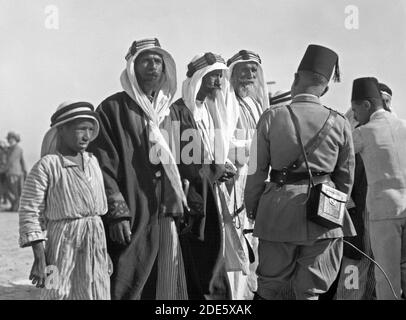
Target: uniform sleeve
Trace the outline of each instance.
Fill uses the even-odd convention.
[[[28,175],[23,188],[19,208],[19,243],[20,247],[30,246],[35,241],[46,240],[41,227],[41,222],[44,218],[44,212],[49,182],[49,175],[43,162],[39,161],[32,169]]]
[[[270,165],[270,150],[269,131],[270,125],[269,114],[264,114],[260,119],[257,126],[257,132],[254,136],[252,142],[250,152],[249,166],[247,180],[244,193],[246,210],[249,216],[255,217],[255,213],[258,205],[259,200],[263,192],[265,185],[265,180],[267,179]]]
[[[360,127],[355,129],[354,130],[352,134],[354,147],[354,151],[356,154],[362,151],[364,147],[363,145],[362,132]]]
[[[121,146],[119,134],[114,129],[118,126],[114,121],[118,116],[112,112],[108,112],[109,103],[104,104],[102,103],[97,109],[99,116],[100,131],[98,137],[93,141],[89,147],[90,151],[95,154],[98,160],[103,176],[108,206],[107,214],[103,217],[108,224],[121,219],[131,219],[129,208],[120,190],[118,183],[119,183],[120,161],[118,148]]]
[[[345,119],[343,137],[343,142],[340,146],[337,162],[334,171],[332,175],[332,179],[335,184],[337,189],[345,193],[349,196],[353,185],[354,177],[355,160],[353,139],[352,138],[350,123]]]

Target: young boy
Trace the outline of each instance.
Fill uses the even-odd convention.
[[[38,287],[45,288],[41,293],[41,299],[110,299],[109,258],[107,252],[104,227],[100,216],[106,214],[107,206],[102,174],[96,157],[85,151],[90,141],[96,138],[99,131],[99,125],[93,105],[86,102],[66,103],[60,105],[51,118],[51,128],[46,134],[42,143],[41,158],[34,166],[28,175],[24,186],[19,208],[20,228],[20,237],[19,242],[21,247],[32,246],[34,257],[34,261],[29,279]],[[48,271],[52,271],[52,277],[47,278]]]

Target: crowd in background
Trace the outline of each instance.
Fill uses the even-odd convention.
[[[11,211],[15,212],[17,211],[22,188],[26,175],[26,167],[22,149],[19,143],[21,139],[20,135],[15,132],[11,131],[7,134],[6,139],[0,139],[0,211]]]

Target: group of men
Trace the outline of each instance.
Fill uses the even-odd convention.
[[[346,117],[322,105],[320,99],[327,91],[331,76],[338,82],[340,77],[337,54],[324,46],[309,45],[295,74],[290,94],[284,94],[270,102],[260,56],[252,51],[240,50],[226,62],[220,55],[210,52],[195,56],[187,66],[187,74],[182,86],[182,97],[176,102],[172,101],[177,88],[175,60],[155,38],[134,41],[126,56],[126,66],[120,78],[123,91],[106,98],[96,110],[99,116],[100,132],[88,149],[98,158],[103,174],[109,212],[104,216],[108,250],[113,263],[111,282],[111,297],[116,299],[316,299],[328,290],[338,277],[343,255],[343,238],[357,235],[351,217],[345,209],[341,225],[326,227],[308,219],[306,212],[306,203],[311,175],[315,184],[326,184],[349,196],[354,182],[355,152],[359,152],[364,162],[368,184],[367,207],[370,212],[372,250],[375,258],[387,272],[398,296],[406,290],[406,193],[406,156],[401,145],[406,135],[406,124],[389,112],[383,111],[384,105],[376,78],[361,78],[354,81],[352,103],[355,118],[361,126],[353,131]],[[376,296],[383,299],[391,298],[385,278],[376,271]],[[302,154],[301,143],[307,148],[316,140],[317,144],[300,163],[295,161]]]

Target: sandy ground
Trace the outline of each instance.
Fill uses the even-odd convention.
[[[31,248],[19,248],[18,243],[18,214],[14,212],[0,212],[0,300],[38,300],[39,298],[40,289],[35,288],[28,279],[33,260],[33,256]]]

